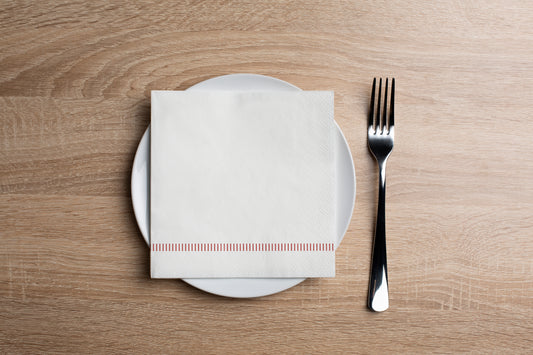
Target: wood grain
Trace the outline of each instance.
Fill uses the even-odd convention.
[[[291,1],[175,2],[83,1],[1,2],[0,24],[0,353],[131,353],[461,353],[531,353],[533,349],[533,119],[533,4],[521,1],[446,1],[436,3],[421,1]],[[149,122],[149,92],[154,89],[183,89],[213,76],[245,72],[272,75],[308,90],[335,90],[336,119],[348,139],[357,171],[357,203],[349,229],[337,254],[337,278],[311,279],[281,294],[250,300],[226,299],[201,292],[178,280],[149,280],[149,254],[133,217],[129,191],[130,169],[138,142]],[[365,124],[372,77],[395,76],[397,81],[397,140],[388,168],[387,222],[391,308],[381,315],[368,312],[365,307],[376,199],[377,169],[367,151]]]

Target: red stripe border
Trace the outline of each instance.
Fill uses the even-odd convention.
[[[334,243],[152,243],[151,248],[152,252],[237,252],[260,252],[264,251],[273,252],[299,252],[303,251],[322,252],[334,251]]]

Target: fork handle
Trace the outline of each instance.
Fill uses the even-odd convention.
[[[375,233],[373,248],[370,280],[369,284],[368,307],[374,311],[379,312],[385,311],[389,307],[388,284],[387,259],[386,252],[385,212],[385,197],[386,193],[385,184],[386,180],[385,176],[386,160],[379,164],[379,194]]]

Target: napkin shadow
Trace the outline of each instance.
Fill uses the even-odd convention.
[[[138,104],[134,115],[138,128],[133,139],[134,143],[128,156],[129,166],[125,180],[125,184],[129,193],[127,194],[128,216],[128,222],[136,232],[136,236],[138,247],[143,250],[142,262],[138,264],[139,268],[138,273],[144,277],[150,280],[150,251],[139,228],[135,215],[131,192],[132,190],[131,179],[133,164],[137,151],[138,145],[146,130],[150,123],[151,117],[151,107],[149,99],[144,99]],[[148,202],[150,194],[148,183]],[[148,225],[149,223],[149,213],[148,215]]]

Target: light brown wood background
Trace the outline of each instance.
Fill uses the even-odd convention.
[[[344,353],[533,353],[533,3],[526,1],[325,1],[186,1],[1,1],[0,17],[0,353],[77,353]],[[135,149],[149,122],[149,94],[152,89],[184,89],[209,77],[240,72],[274,76],[309,90],[335,90],[336,119],[349,141],[357,172],[357,201],[350,227],[337,253],[337,278],[308,280],[281,294],[255,299],[229,299],[206,294],[178,280],[149,280],[149,251],[138,231],[131,207],[129,180]],[[376,199],[377,170],[367,150],[365,125],[372,77],[397,77],[396,144],[388,166],[388,244],[391,308],[383,314],[370,313],[365,307]]]

